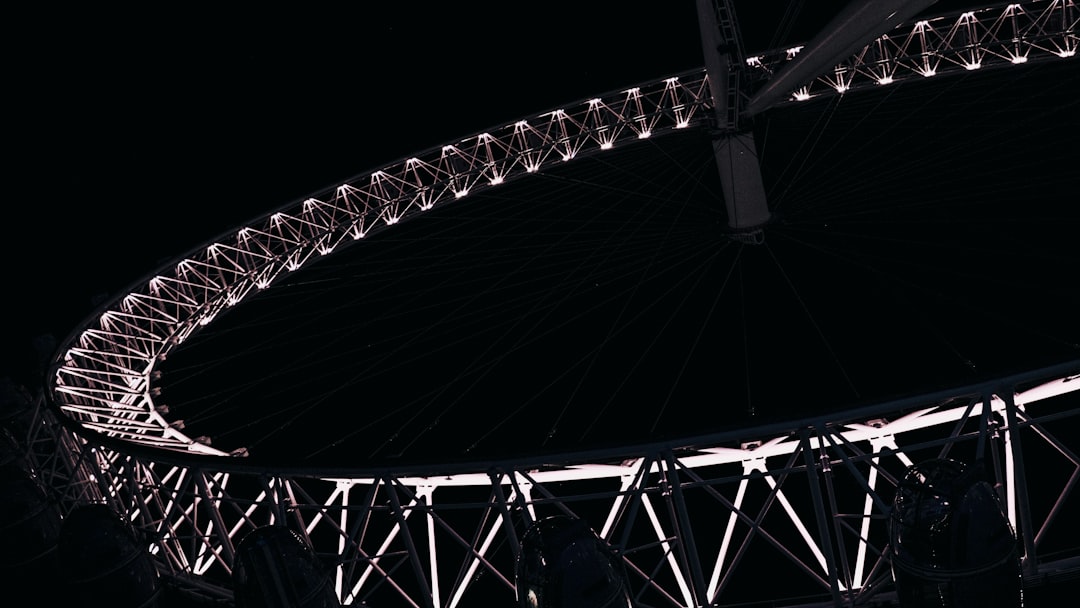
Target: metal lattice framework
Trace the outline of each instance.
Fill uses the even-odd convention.
[[[437,148],[381,169],[267,215],[260,223],[246,226],[198,250],[134,288],[95,318],[73,339],[54,375],[53,397],[66,414],[89,428],[133,442],[162,448],[221,454],[185,435],[155,407],[151,379],[156,363],[224,309],[234,306],[253,293],[271,286],[280,275],[300,269],[305,263],[432,208],[580,156],[602,152],[626,142],[692,126],[708,125],[710,94],[704,72],[694,72],[596,98]],[[1056,49],[1076,47],[1076,6],[1071,2],[1051,2],[1032,23],[1047,27],[1022,29],[1033,38],[1025,44],[1027,58],[1036,49],[1053,49],[1049,57],[1063,55]],[[994,23],[1006,22],[1005,15],[1032,14],[1010,6]],[[959,55],[962,50],[944,51],[936,45],[933,57]],[[1064,29],[1051,34],[1047,28],[1051,21],[1061,21]],[[984,58],[1003,43],[982,44]],[[957,34],[940,39],[945,42],[967,42]],[[976,13],[964,13],[956,23],[969,23]],[[844,82],[851,84],[853,75],[867,70],[850,70]],[[928,28],[916,26],[923,40]],[[891,73],[906,62],[895,60]],[[1002,26],[985,29],[1003,34]]]
[[[247,226],[187,256],[172,267],[134,288],[101,314],[73,340],[55,371],[52,395],[65,414],[81,422],[84,427],[136,443],[167,449],[222,454],[186,435],[155,406],[151,379],[156,364],[202,326],[255,292],[268,288],[284,273],[296,271],[306,263],[430,209],[582,155],[606,150],[629,139],[645,138],[671,130],[703,125],[706,120],[707,83],[703,72],[680,76],[588,101],[570,110],[558,109],[489,133],[479,134],[405,160],[268,215],[260,224]]]
[[[936,17],[903,25],[865,45],[853,55],[813,81],[795,91],[785,102],[804,101],[818,96],[840,94],[856,89],[886,85],[914,78],[922,78],[1075,56],[1080,38],[1076,32],[1080,21],[1080,10],[1072,0],[1057,0],[1052,2],[1014,4]],[[797,46],[752,56],[745,59],[753,77],[768,78],[797,55],[803,47]]]
[[[270,470],[244,466],[244,459],[173,457],[61,431],[60,422],[42,408],[30,444],[45,477],[64,480],[62,503],[106,502],[127,516],[142,534],[164,572],[226,598],[236,542],[261,525],[285,525],[302,534],[333,570],[335,589],[344,605],[452,607],[513,600],[515,554],[527,523],[548,515],[563,514],[586,519],[625,561],[637,606],[694,606],[738,600],[755,567],[751,554],[792,571],[779,599],[797,592],[838,605],[888,592],[891,581],[886,532],[893,491],[909,465],[940,456],[986,464],[1023,544],[1026,573],[1044,571],[1055,540],[1076,543],[1066,516],[1080,478],[1080,456],[1056,435],[1059,427],[1073,437],[1080,402],[1080,361],[944,392],[895,401],[840,414],[662,444],[564,456],[559,462],[504,462],[455,467],[359,471]],[[1032,459],[1038,459],[1038,476],[1025,474]]]
[[[744,553],[763,544],[780,555],[817,590],[838,601],[847,594],[875,594],[889,576],[882,529],[891,490],[903,467],[923,457],[967,449],[978,457],[1002,455],[995,467],[1031,572],[1038,570],[1040,546],[1080,474],[1080,460],[1051,433],[1051,426],[1079,410],[1075,399],[1060,401],[1080,386],[1076,364],[830,417],[669,444],[564,456],[553,463],[508,462],[458,469],[327,472],[262,470],[187,434],[156,401],[155,368],[174,349],[222,312],[316,259],[437,206],[574,159],[688,127],[711,127],[709,82],[700,70],[581,102],[435,148],[287,206],[198,249],[133,288],[87,321],[61,349],[28,441],[38,471],[63,497],[63,505],[105,501],[127,516],[145,536],[162,571],[227,597],[234,546],[260,524],[285,523],[304,535],[318,554],[334,564],[336,589],[343,604],[457,606],[490,592],[513,595],[513,559],[523,524],[547,511],[585,516],[622,555],[641,605],[696,606],[736,594]],[[1075,54],[1077,10],[1073,1],[1053,1],[964,13],[950,21],[928,20],[876,40],[792,99],[851,88],[991,64],[1071,57]],[[1028,504],[1031,481],[1024,474],[1020,439],[1045,444],[1072,472],[1038,495],[1058,497],[1050,509],[1034,513]],[[790,52],[747,58],[748,66],[766,75]],[[789,527],[802,542],[792,547],[779,541],[773,526]],[[705,533],[703,521],[723,522],[722,528]],[[755,485],[763,492],[750,507]]]

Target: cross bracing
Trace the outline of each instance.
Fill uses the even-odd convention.
[[[1053,0],[1048,2],[1017,3],[941,16],[904,24],[868,43],[852,55],[812,81],[794,91],[780,104],[804,101],[817,97],[841,94],[858,89],[879,87],[905,81],[1027,63],[1075,57],[1079,41],[1080,10],[1073,0]],[[745,59],[750,79],[768,79],[799,54],[803,46],[794,46],[749,56]]]
[[[932,457],[955,458],[985,466],[1022,544],[1026,573],[1037,573],[1049,555],[1077,539],[1066,514],[1075,506],[1080,457],[1057,433],[1075,426],[1080,407],[1080,364],[1072,363],[821,417],[659,444],[567,455],[554,459],[392,470],[269,470],[244,466],[245,459],[163,455],[158,451],[144,451],[101,434],[67,431],[46,407],[39,409],[30,444],[41,475],[60,489],[65,503],[105,502],[126,515],[146,541],[161,570],[228,598],[233,557],[237,542],[258,526],[285,525],[301,534],[333,571],[335,590],[344,605],[467,606],[499,597],[513,600],[515,549],[529,522],[555,513],[585,519],[624,561],[638,606],[697,606],[737,601],[746,590],[747,571],[763,556],[791,572],[787,592],[834,602],[863,601],[890,589],[887,528],[895,488],[906,467]]]
[[[604,537],[620,548],[645,604],[699,605],[734,588],[733,566],[752,545],[733,536],[740,526],[775,550],[817,586],[837,594],[872,589],[882,574],[881,545],[869,542],[870,525],[883,517],[885,500],[874,493],[878,478],[897,474],[868,464],[892,447],[822,422],[772,437],[756,448],[718,444],[701,453],[662,446],[617,463],[583,461],[543,470],[453,472],[437,483],[422,475],[323,478],[313,474],[276,477],[211,458],[206,466],[175,463],[137,446],[229,459],[229,454],[183,432],[183,421],[170,419],[151,381],[160,360],[216,316],[309,262],[434,207],[559,164],[688,127],[712,127],[711,98],[704,72],[695,71],[584,101],[432,149],[280,209],[185,256],[114,301],[75,333],[54,367],[48,396],[62,418],[45,411],[34,444],[60,448],[39,454],[39,467],[69,501],[105,500],[115,504],[154,539],[154,550],[165,569],[181,576],[228,575],[234,542],[257,523],[293,521],[326,556],[335,556],[338,591],[347,603],[384,593],[412,605],[457,605],[477,590],[476,579],[513,585],[506,559],[516,541],[510,529],[547,508],[570,513],[595,509]],[[1008,64],[1067,59],[1075,55],[1077,10],[1073,1],[1028,3],[923,21],[878,39],[791,98],[840,93],[871,85]],[[804,459],[814,450],[843,452],[837,462],[869,468],[856,487],[867,488],[858,526],[836,518],[839,540],[857,528],[861,552],[847,557],[845,541],[821,538],[819,517],[799,515],[806,508],[830,510],[812,496],[799,508],[784,480],[819,469]],[[692,496],[703,494],[726,510],[727,524],[716,548],[703,549],[688,531],[693,505],[672,491]],[[1013,522],[1037,548],[1049,523],[1036,528],[1023,524],[1025,495],[1004,482]],[[747,512],[739,496],[720,493],[718,478],[744,489],[765,483],[762,510]],[[796,549],[776,539],[763,522],[779,513],[800,540]],[[1037,428],[1018,408],[1016,425],[988,422],[983,445],[993,445],[1004,429]],[[747,58],[747,69],[767,74],[790,55],[787,51]],[[441,553],[462,551],[461,567],[452,577],[433,565],[436,544]],[[598,480],[617,487],[567,495],[555,488]],[[371,533],[377,512],[391,517],[375,546],[355,535]],[[463,528],[450,516],[474,507],[483,521]],[[484,494],[461,503],[441,500],[453,487]],[[1003,452],[1004,480],[1017,474],[1012,442]],[[971,416],[940,415],[934,403],[919,425],[943,417],[955,425]],[[1075,455],[1049,435],[1037,434],[1075,466]],[[988,410],[1000,418],[1010,393],[1004,391]],[[1077,480],[1073,470],[1058,496],[1067,496]],[[895,435],[917,430],[891,425]],[[714,476],[701,471],[729,467]]]
[[[221,453],[185,436],[156,411],[148,378],[162,358],[222,311],[271,286],[277,278],[337,249],[431,208],[583,155],[601,153],[628,142],[692,126],[707,126],[710,122],[708,80],[703,72],[696,71],[580,102],[421,153],[276,211],[191,253],[131,290],[81,329],[55,367],[53,397],[70,415],[107,433],[116,432],[162,448]],[[818,94],[824,85],[834,93],[886,78],[901,79],[901,73],[925,75],[973,66],[956,58],[962,55],[983,64],[1070,58],[1075,54],[1077,10],[1074,2],[1060,0],[969,12],[953,17],[922,21],[872,42],[849,60],[794,95],[792,99]],[[768,72],[792,52],[747,58],[752,70]]]
[[[148,378],[163,357],[218,314],[273,283],[281,274],[298,270],[310,260],[434,207],[586,154],[599,153],[631,140],[709,123],[711,98],[704,72],[697,71],[594,98],[424,152],[267,215],[256,225],[246,226],[190,254],[139,285],[82,328],[55,369],[54,398],[69,414],[104,432],[116,432],[164,448],[220,453],[188,437],[156,412]],[[1078,10],[1072,1],[1022,3],[922,21],[872,42],[848,61],[792,97],[814,95],[825,81],[833,92],[842,92],[860,83],[899,79],[904,71],[923,75],[996,62],[1017,63],[1017,59],[1062,58],[1076,54]],[[781,56],[793,56],[795,51],[747,58],[752,70],[771,71]]]

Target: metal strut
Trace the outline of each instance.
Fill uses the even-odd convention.
[[[852,3],[842,9],[795,59],[745,102],[740,87],[746,62],[732,0],[696,0],[706,69],[714,107],[717,132],[713,145],[732,238],[741,242],[758,244],[764,241],[763,228],[772,218],[764,189],[753,131],[741,123],[776,104],[797,87],[821,74],[862,45],[917,14],[937,0],[883,0],[871,3]]]
[[[744,243],[755,244],[762,243],[764,237],[762,229],[771,219],[763,184],[755,139],[752,130],[740,128],[742,109],[740,86],[742,68],[745,63],[742,43],[731,0],[697,0],[697,4],[706,71],[713,101],[717,132],[713,146],[732,238]]]

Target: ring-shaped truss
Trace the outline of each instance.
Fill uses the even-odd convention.
[[[68,416],[89,428],[136,443],[169,449],[221,455],[219,451],[184,434],[155,407],[152,379],[156,364],[193,333],[253,293],[271,286],[283,273],[296,271],[312,260],[435,207],[573,159],[602,152],[627,142],[690,127],[709,127],[712,97],[705,71],[696,71],[597,97],[434,148],[282,208],[195,251],[123,295],[77,334],[56,367],[51,390],[53,399]],[[1024,10],[1016,5],[924,21],[875,40],[823,78],[829,91],[844,92],[868,76],[876,83],[896,81],[902,71],[925,76],[952,68],[961,70],[996,61],[1004,65],[1074,56],[1077,45],[1076,28],[1080,13],[1072,1],[1058,0]],[[771,72],[777,63],[748,58],[752,70]],[[791,95],[796,101],[809,95],[807,88]],[[933,25],[944,20],[950,27]]]
[[[252,466],[181,432],[155,404],[154,367],[174,348],[222,312],[308,262],[432,208],[562,162],[677,129],[710,126],[708,81],[701,70],[592,99],[436,148],[278,210],[198,250],[139,285],[97,314],[64,346],[45,393],[52,408],[39,407],[29,442],[37,470],[62,492],[66,504],[108,501],[145,535],[162,572],[227,597],[235,544],[259,525],[286,524],[302,534],[332,565],[336,592],[344,604],[450,606],[513,590],[513,559],[524,523],[550,512],[586,517],[619,552],[631,576],[636,601],[644,605],[694,606],[739,596],[738,565],[761,544],[778,553],[809,585],[808,593],[865,597],[888,587],[888,559],[882,531],[890,507],[880,479],[894,486],[903,468],[922,458],[959,453],[994,461],[1011,521],[1023,540],[1028,572],[1038,570],[1038,555],[1080,476],[1080,459],[1048,429],[1075,414],[1080,365],[1074,363],[838,415],[657,445],[566,456],[550,462],[506,462],[426,469],[363,471],[271,471]],[[1024,450],[1041,449],[1066,465],[1058,477],[1046,476],[1048,504],[1031,506],[1031,482],[1023,471]],[[1068,16],[1054,46],[1046,44],[1047,29],[1031,27],[1040,43],[1027,41],[1028,57],[1045,48],[1053,57],[1076,47],[1074,3],[1053,2],[1032,5]],[[773,530],[782,526],[794,533],[798,543],[782,542]]]
[[[91,429],[135,443],[166,449],[222,455],[219,451],[187,436],[169,422],[155,406],[151,379],[156,364],[197,330],[256,291],[270,287],[283,273],[296,271],[309,261],[423,212],[465,196],[541,170],[550,165],[612,148],[628,139],[646,138],[671,130],[704,125],[708,118],[706,73],[701,70],[587,101],[567,109],[558,109],[425,152],[279,210],[195,252],[128,292],[77,336],[54,372],[53,398],[65,414]]]
[[[343,605],[454,607],[514,602],[516,558],[529,523],[555,514],[583,519],[617,551],[635,606],[699,606],[770,600],[776,605],[845,606],[893,593],[888,530],[895,490],[911,465],[941,457],[981,465],[998,492],[1020,543],[1025,575],[1037,579],[1076,557],[1078,532],[1069,517],[1080,499],[1080,456],[1065,438],[1077,437],[1080,408],[1080,360],[967,386],[829,415],[669,442],[561,456],[542,462],[524,460],[376,470],[283,469],[244,465],[247,459],[190,455],[143,448],[97,434],[62,432],[50,409],[40,408],[28,439],[37,469],[56,491],[62,506],[105,502],[127,517],[147,544],[161,575],[194,593],[229,599],[237,544],[250,533],[265,526],[285,526],[303,537],[326,566],[334,591]],[[766,591],[759,584],[762,559],[785,585]]]

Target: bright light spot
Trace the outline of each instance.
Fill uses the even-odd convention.
[[[413,157],[406,160],[406,164],[407,166],[415,164],[419,162],[420,162],[418,158],[414,157]]]
[[[638,87],[634,87],[623,92],[627,94],[635,96],[639,94],[640,94],[640,88]]]
[[[467,195],[468,193],[468,189],[464,189],[460,190],[455,190],[454,192],[455,198],[461,198]]]
[[[501,176],[496,176],[491,179],[490,182],[491,185],[498,185],[502,183],[503,183],[503,177]]]
[[[972,71],[981,68],[981,63],[975,62],[967,64],[964,65],[964,66],[966,70]]]
[[[746,62],[748,66],[757,68],[762,67],[762,63],[763,57],[761,56],[754,56],[746,58]]]
[[[553,112],[554,116],[562,117],[566,115],[566,113],[564,109],[558,109]]]
[[[675,128],[684,128],[688,126],[689,122],[689,121],[684,119],[676,123]]]
[[[802,50],[803,46],[796,46],[798,47],[793,47],[786,50],[786,55],[789,60],[795,56]]]
[[[834,89],[838,92],[836,93],[843,93],[847,91],[849,87],[847,84],[839,84],[835,86],[834,85]]]
[[[443,152],[453,151],[455,149],[454,146],[450,145],[445,145],[447,146],[443,146],[442,151]]]
[[[808,89],[803,88],[793,93],[793,96],[796,101],[804,101],[810,99],[810,95],[807,90]]]
[[[647,138],[651,136],[651,131],[647,130],[638,134],[638,139],[643,139]]]
[[[916,22],[915,27],[917,31],[920,31],[929,27],[929,22],[925,20],[920,21]]]
[[[919,72],[925,77],[931,77],[935,75],[936,75],[936,70],[930,69],[926,69]]]
[[[1026,63],[1029,59],[1025,56],[1018,56],[1020,55],[1012,57],[1010,60],[1012,64],[1019,64]]]
[[[379,170],[372,173],[372,178],[379,179],[384,178],[386,175],[384,171]]]
[[[493,137],[488,133],[483,133],[478,136],[478,138],[482,141],[488,141],[492,139]]]
[[[966,12],[961,15],[961,19],[966,20],[974,19],[974,12]]]
[[[537,171],[538,171],[538,165],[536,164],[529,164],[525,166],[528,173],[533,173]]]
[[[884,85],[889,84],[893,82],[893,78],[890,76],[884,76],[886,77],[882,77],[877,80],[877,84],[882,85]]]
[[[600,104],[602,100],[598,98],[593,98],[588,101],[589,105],[594,107]]]
[[[1058,52],[1057,55],[1062,58],[1066,58],[1071,57],[1075,55],[1075,49],[1071,49],[1069,50],[1063,50]]]
[[[564,162],[572,159],[572,154],[566,153],[567,154],[563,154],[561,158]]]
[[[676,77],[673,77],[666,79],[663,81],[667,84],[672,85],[678,82],[678,78]]]
[[[600,149],[605,150],[610,149],[613,147],[613,143],[609,141],[608,142],[604,142],[600,144]]]

